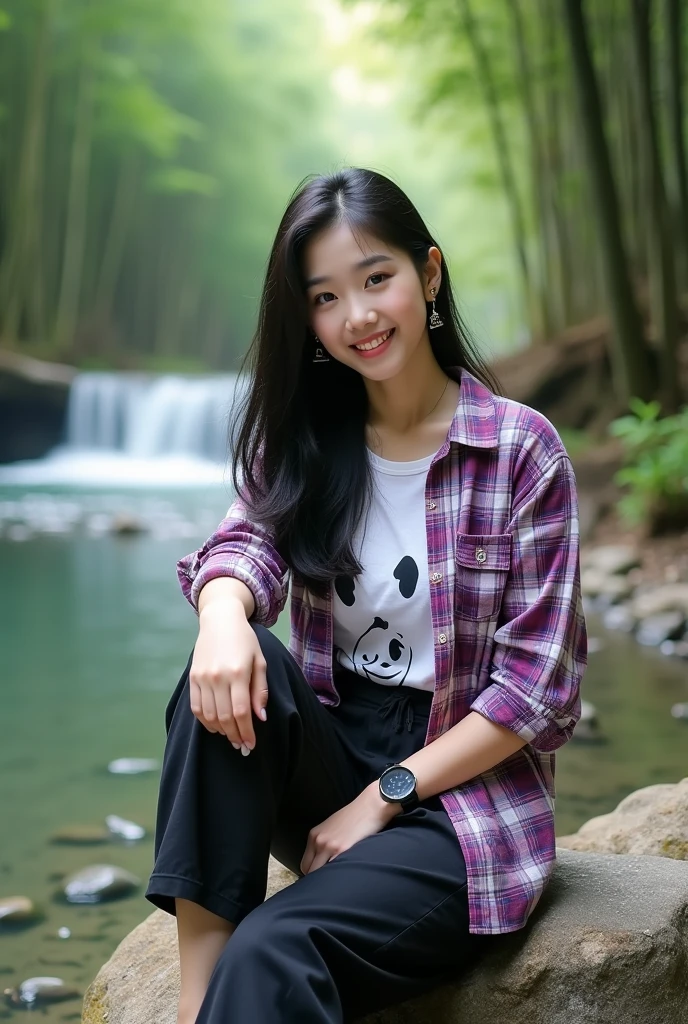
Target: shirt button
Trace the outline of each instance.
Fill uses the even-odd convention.
[[[475,557],[477,562],[482,565],[486,560],[487,556],[485,550],[481,547],[476,548]]]
[[[439,643],[442,644],[446,643],[447,639],[447,635],[444,633],[440,633],[438,637]]]
[[[427,501],[426,504],[426,509],[428,510],[432,510],[436,508],[436,503],[432,501]]]
[[[437,583],[441,581],[443,577],[442,573],[436,572],[431,574],[430,579],[432,583]]]

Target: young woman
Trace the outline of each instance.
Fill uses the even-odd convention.
[[[580,714],[580,683],[586,662],[586,636],[579,589],[578,513],[573,469],[557,432],[542,414],[503,397],[467,339],[456,310],[446,263],[418,212],[396,184],[368,169],[347,169],[303,184],[287,206],[270,255],[234,467],[238,497],[210,540],[178,565],[183,592],[199,612],[199,639],[166,712],[167,741],[158,808],[156,859],[146,897],[177,917],[181,973],[180,1021],[334,1024],[420,993],[464,972],[495,935],[523,928],[554,868],[554,750],[569,740]],[[269,851],[301,877],[264,902]],[[269,630],[285,603],[291,578],[291,636],[289,652]]]

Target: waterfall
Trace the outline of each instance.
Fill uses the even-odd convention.
[[[70,388],[64,443],[44,458],[0,467],[0,483],[154,484],[179,485],[222,481],[227,456],[229,427],[233,422],[232,411],[243,390],[243,382],[235,375],[192,377],[177,375],[150,376],[121,372],[83,372],[76,376]]]
[[[234,400],[237,380],[236,376],[218,376],[206,378],[190,378],[179,376],[144,378],[137,375],[92,372],[79,374],[71,387],[67,417],[66,444],[71,449],[101,449],[123,452],[134,457],[149,458],[172,455],[196,456],[220,463],[226,457],[229,413]]]

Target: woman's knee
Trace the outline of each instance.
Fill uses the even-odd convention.
[[[304,936],[299,934],[299,920],[275,913],[269,905],[271,901],[267,900],[247,915],[236,928],[221,955],[222,962],[221,971],[275,969],[276,962],[285,950],[293,950],[302,945]]]

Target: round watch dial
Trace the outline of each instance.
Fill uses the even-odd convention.
[[[413,774],[409,769],[402,767],[396,767],[387,771],[381,780],[380,787],[384,796],[391,800],[402,800],[411,795],[416,784],[415,778]]]

